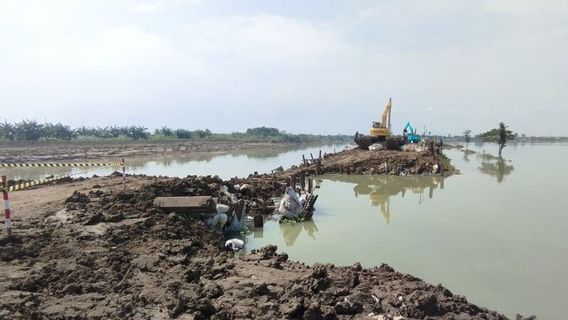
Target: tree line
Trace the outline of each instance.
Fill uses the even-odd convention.
[[[83,137],[89,137],[101,139],[124,137],[130,138],[134,140],[147,139],[149,135],[148,129],[143,126],[127,126],[87,127],[83,126],[78,128],[72,129],[70,126],[59,123],[47,123],[41,124],[34,120],[24,120],[13,124],[6,121],[0,124],[0,138],[12,141],[37,141],[41,139],[48,140],[62,140],[69,141],[76,138]]]
[[[244,133],[238,132],[227,134],[217,134],[208,129],[189,130],[185,129],[174,129],[164,126],[151,132],[147,127],[138,125],[126,126],[87,127],[83,126],[75,128],[59,123],[39,123],[34,120],[24,120],[16,123],[0,122],[0,139],[12,141],[26,141],[55,140],[70,141],[76,139],[129,139],[133,140],[150,139],[203,139],[210,138],[238,140],[259,140],[279,142],[303,142],[327,140],[332,141],[344,140],[349,137],[339,135],[335,136],[327,136],[300,134],[289,134],[274,128],[265,127],[249,128]]]

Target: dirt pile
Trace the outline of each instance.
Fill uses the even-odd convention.
[[[220,282],[224,292],[221,301],[228,295],[238,297],[233,308],[237,314],[232,315],[238,318],[273,319],[279,318],[298,319],[388,319],[396,318],[413,319],[506,319],[502,315],[469,304],[465,298],[454,295],[448,290],[440,286],[429,285],[414,277],[396,272],[388,264],[366,270],[357,263],[350,267],[340,267],[317,264],[310,268],[295,262],[288,262],[286,254],[277,254],[275,246],[269,246],[236,261],[235,270],[237,274],[247,275],[246,280],[231,274]],[[257,269],[251,274],[249,268]]]
[[[428,151],[417,152],[386,150],[369,150],[353,149],[344,151],[334,154],[329,154],[321,161],[321,172],[326,173],[344,173],[367,174],[380,174],[401,175],[430,174],[449,175],[458,172],[451,164],[449,159],[442,154],[433,154]]]
[[[134,190],[129,189],[117,191],[111,193],[96,189],[83,193],[76,191],[65,201],[66,210],[75,211],[71,220],[76,223],[82,223],[88,225],[93,225],[103,222],[118,222],[124,219],[144,218],[156,214],[165,212],[153,206],[153,201],[156,197],[175,196],[208,196],[219,197],[222,186],[227,186],[230,192],[240,199],[248,200],[247,205],[247,212],[252,215],[259,214],[272,214],[275,207],[273,198],[282,195],[286,186],[285,182],[277,179],[264,179],[260,176],[224,181],[217,176],[207,176],[203,177],[191,176],[184,178],[164,178],[137,176],[141,178],[145,178],[149,181],[141,188]]]
[[[192,221],[173,215],[159,214],[131,224],[119,224],[109,227],[99,235],[95,233],[88,237],[77,226],[67,225],[57,229],[48,245],[35,257],[19,257],[30,269],[25,276],[17,277],[7,285],[5,293],[11,299],[3,299],[1,309],[6,311],[4,316],[13,315],[24,318],[92,319],[135,317],[150,319],[177,315],[186,311],[208,310],[211,303],[201,298],[206,296],[197,282],[192,284],[191,279],[198,279],[203,274],[215,273],[213,269],[214,264],[202,263],[204,258],[220,254],[218,246],[223,240],[217,235],[211,233],[198,221]],[[180,308],[180,290],[196,298],[193,302],[188,299]]]

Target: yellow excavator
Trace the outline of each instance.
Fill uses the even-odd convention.
[[[392,100],[390,97],[389,100],[382,115],[381,122],[373,122],[368,136],[356,133],[354,141],[361,149],[368,149],[371,144],[378,143],[386,143],[391,135],[391,118]]]

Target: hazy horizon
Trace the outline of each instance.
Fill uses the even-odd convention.
[[[568,117],[568,61],[568,1],[495,0],[469,1],[430,0],[422,1],[247,1],[239,2],[190,0],[126,1],[54,1],[24,0],[1,2],[0,12],[0,119],[11,122],[32,119],[42,122],[60,122],[73,126],[143,125],[152,129],[159,127],[209,129],[215,132],[228,133],[261,126],[275,127],[290,133],[347,134],[367,132],[372,121],[378,120],[390,96],[393,100],[392,125],[397,134],[409,120],[420,131],[457,135],[469,128],[475,134],[490,130],[503,121],[515,132],[532,136],[568,136],[563,120]]]

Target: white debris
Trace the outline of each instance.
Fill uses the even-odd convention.
[[[303,207],[300,200],[298,196],[292,187],[287,187],[284,195],[281,200],[279,205],[278,212],[283,215],[283,217],[289,218],[293,219],[299,217],[303,210]]]
[[[218,214],[219,213],[226,213],[228,212],[230,207],[227,205],[221,204],[217,204],[216,209]]]
[[[244,243],[242,240],[235,238],[233,239],[227,240],[225,243],[225,248],[229,250],[236,251],[238,251],[244,248]]]
[[[438,173],[439,167],[439,165],[438,164],[434,164],[432,167],[432,173],[434,174]]]

